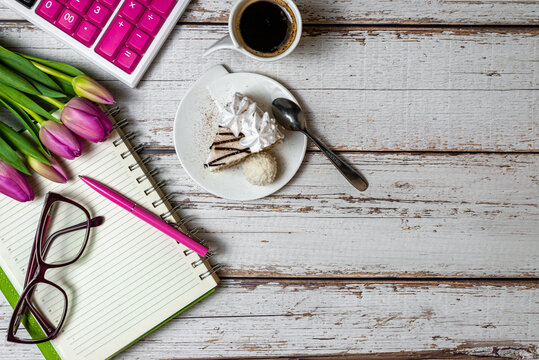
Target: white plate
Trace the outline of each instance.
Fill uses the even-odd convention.
[[[265,76],[251,73],[230,73],[223,67],[219,65],[209,70],[186,94],[179,106],[174,123],[174,143],[177,154],[185,170],[194,181],[210,193],[223,198],[242,201],[258,199],[269,195],[277,191],[290,181],[300,167],[305,154],[307,143],[306,137],[298,132],[283,131],[285,138],[282,143],[276,145],[271,151],[277,160],[279,168],[278,176],[274,183],[266,186],[258,186],[250,184],[245,178],[242,172],[241,163],[236,166],[213,173],[203,167],[209,153],[209,149],[218,124],[218,113],[216,105],[212,98],[227,103],[234,92],[239,92],[255,100],[262,110],[271,112],[271,103],[275,98],[282,97],[298,102],[287,89],[277,82]]]

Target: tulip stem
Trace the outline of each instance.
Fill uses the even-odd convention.
[[[57,77],[70,83],[71,83],[73,79],[74,78],[57,70],[46,66],[40,63],[34,61],[30,61],[32,64],[40,70],[50,75]]]
[[[44,125],[42,124],[46,121],[42,118],[36,113],[29,109],[19,104],[20,107],[25,111],[34,119],[41,125]]]
[[[49,97],[41,95],[38,97],[46,101],[56,107],[60,109],[63,109],[65,105],[65,104],[61,102],[56,99]]]

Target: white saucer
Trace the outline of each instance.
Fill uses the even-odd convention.
[[[194,181],[210,193],[223,198],[242,201],[258,199],[272,194],[288,183],[296,173],[302,162],[306,151],[307,141],[306,137],[301,133],[284,130],[285,140],[271,149],[271,153],[276,157],[279,167],[279,173],[274,183],[266,186],[258,186],[250,184],[245,178],[242,172],[241,164],[214,173],[203,167],[209,153],[209,149],[218,124],[218,111],[214,99],[223,103],[228,102],[234,92],[239,92],[251,98],[265,111],[271,112],[271,103],[275,98],[282,97],[298,102],[287,89],[277,82],[265,76],[251,73],[229,73],[223,66],[219,65],[210,69],[187,93],[180,104],[174,121],[174,143],[177,154],[185,170]]]

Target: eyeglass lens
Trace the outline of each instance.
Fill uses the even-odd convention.
[[[89,219],[83,210],[72,204],[61,201],[57,201],[52,204],[49,210],[45,226],[43,241],[43,247],[41,253],[42,258],[45,263],[56,265],[69,263],[75,259],[83,249],[88,231],[88,225]]]
[[[51,204],[43,225],[43,236],[40,242],[41,247],[34,256],[31,269],[35,272],[37,263],[35,256],[40,256],[45,265],[66,265],[75,260],[84,249],[90,222],[87,214],[80,208],[70,203],[59,200]],[[50,333],[58,328],[65,314],[67,306],[66,298],[60,289],[46,282],[41,281],[27,289],[25,296],[26,306],[20,308],[26,310],[32,309],[35,316],[45,323],[46,332]],[[14,333],[15,337],[21,340],[31,340],[32,336],[26,331],[25,326],[15,326]],[[52,270],[51,280],[55,283],[61,281],[61,272]],[[21,317],[22,322],[27,321],[26,317]],[[28,278],[33,279],[33,275]]]

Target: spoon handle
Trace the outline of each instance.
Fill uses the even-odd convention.
[[[304,129],[304,133],[313,140],[313,141],[335,166],[348,181],[357,189],[361,191],[365,191],[368,187],[368,183],[366,179],[359,173],[343,161],[323,143],[306,129]]]

